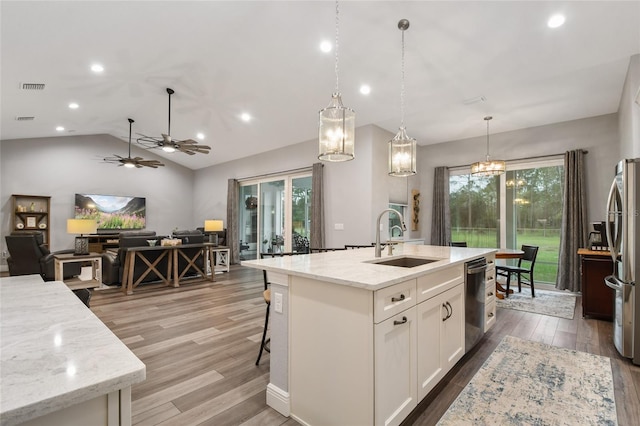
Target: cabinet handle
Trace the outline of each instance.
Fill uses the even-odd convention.
[[[494,315],[493,311],[492,313],[491,311],[488,315],[489,318],[492,318]]]
[[[442,304],[442,306],[446,309],[447,313],[447,314],[443,319],[442,318],[443,322],[450,318],[452,315],[453,311],[452,307],[448,301]]]
[[[395,320],[394,321],[394,325],[400,325],[404,324],[408,322],[408,320],[406,316],[403,316],[401,321]]]
[[[490,292],[486,295],[490,297],[494,295],[494,293],[492,292]]]
[[[403,294],[401,294],[399,298],[393,297],[391,299],[392,302],[396,302],[405,300],[405,295]]]
[[[487,279],[487,281],[493,280],[495,278],[492,276],[488,276]]]

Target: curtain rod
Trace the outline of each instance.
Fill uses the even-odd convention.
[[[309,167],[305,167],[294,169],[277,172],[268,173],[260,175],[253,176],[240,178],[236,179],[240,182],[251,180],[260,179],[273,176],[277,176],[295,173],[307,171],[312,171],[312,166],[307,166]]]
[[[554,157],[564,157],[564,152],[559,154],[553,154],[537,156],[505,160],[505,162],[513,162],[524,161],[535,160]],[[449,166],[448,169],[453,169],[466,168],[471,166],[471,164],[464,164],[466,165]],[[580,149],[575,151],[580,151],[584,153],[584,154],[588,154],[589,152],[588,150]]]

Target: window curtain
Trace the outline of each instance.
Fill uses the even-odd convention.
[[[451,237],[451,228],[449,202],[449,169],[446,167],[436,167],[434,174],[433,207],[431,230],[431,245],[449,246]]]
[[[239,182],[235,179],[229,179],[228,182],[227,207],[227,225],[226,242],[230,249],[230,264],[237,264],[239,261],[239,247],[238,228],[239,214],[238,210],[239,206]]]
[[[585,154],[583,150],[566,151],[564,158],[564,184],[563,205],[559,256],[558,265],[558,275],[556,285],[557,289],[575,292],[581,291],[580,267],[580,258],[577,252],[579,248],[585,247],[586,237],[588,231],[586,189],[584,158]]]
[[[312,189],[311,212],[310,246],[322,248],[325,247],[325,227],[324,210],[323,169],[324,165],[321,163],[315,163],[312,167]]]

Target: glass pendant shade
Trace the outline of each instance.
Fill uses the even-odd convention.
[[[354,159],[355,134],[355,112],[351,109],[343,106],[340,93],[333,93],[331,101],[328,106],[319,112],[319,153],[318,158],[323,161],[336,162],[348,161]]]
[[[506,170],[506,166],[505,161],[499,160],[491,160],[487,159],[487,161],[473,163],[471,166],[471,174],[477,176],[491,176],[503,174]]]
[[[389,140],[389,176],[404,177],[414,175],[416,174],[416,140],[408,136],[404,127],[400,127],[398,132],[393,139]]]

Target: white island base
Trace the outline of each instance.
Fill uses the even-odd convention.
[[[464,262],[483,256],[493,263],[493,250],[404,245],[392,257],[409,256],[439,259],[433,263],[412,268],[403,268],[367,263],[375,259],[373,249],[365,249],[243,262],[243,265],[266,269],[272,286],[271,339],[271,378],[267,390],[267,403],[281,413],[309,425],[399,425],[465,353]],[[277,312],[273,302],[280,294],[283,299],[281,312]]]

